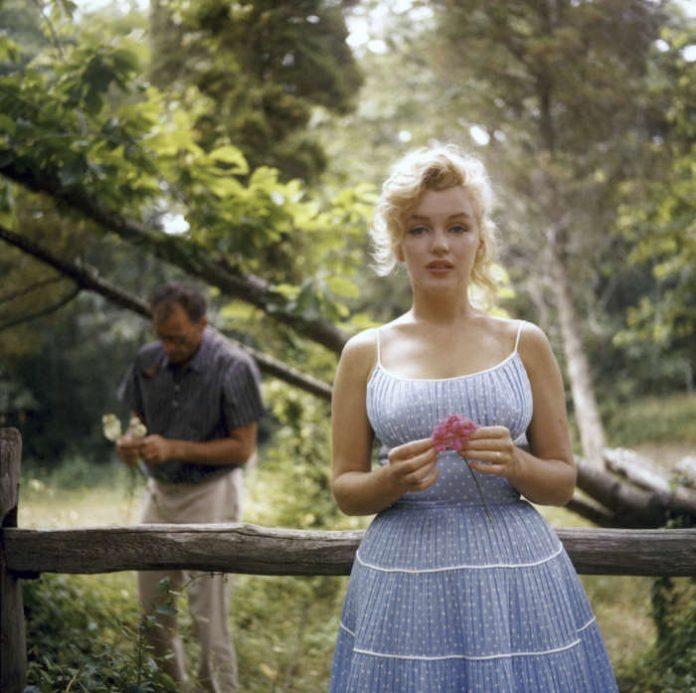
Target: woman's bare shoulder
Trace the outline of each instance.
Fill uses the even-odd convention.
[[[362,372],[368,373],[374,366],[377,360],[378,328],[368,328],[351,337],[346,343],[343,348],[341,356],[341,366],[345,369],[350,369],[353,373]]]
[[[539,368],[546,368],[552,365],[556,368],[556,359],[550,342],[545,332],[537,324],[527,321],[522,321],[518,346],[518,350],[526,367],[530,371]]]

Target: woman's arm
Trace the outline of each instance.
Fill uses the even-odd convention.
[[[519,350],[530,380],[533,398],[533,417],[528,431],[530,453],[513,445],[508,429],[501,427],[482,427],[472,434],[461,452],[462,456],[488,462],[488,466],[471,461],[471,467],[482,474],[495,474],[506,477],[516,489],[529,500],[538,504],[565,505],[572,497],[576,481],[576,470],[569,435],[563,384],[559,367],[546,336],[538,327],[527,323],[521,337]]]
[[[332,406],[333,460],[332,492],[339,508],[348,515],[367,515],[376,513],[390,506],[408,491],[422,490],[433,484],[437,476],[435,465],[437,458],[431,439],[410,442],[389,451],[389,464],[371,469],[371,454],[373,434],[366,412],[366,395],[367,383],[375,361],[375,330],[360,333],[348,342],[342,354],[335,377]]]

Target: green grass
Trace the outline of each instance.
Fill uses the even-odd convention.
[[[654,444],[666,443],[668,444],[679,443],[692,446],[696,449],[696,395],[674,395],[670,397],[648,397],[629,404],[615,405],[611,411],[605,413],[606,419],[605,423],[610,444],[614,446],[633,447],[647,443]]]

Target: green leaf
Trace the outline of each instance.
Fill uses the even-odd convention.
[[[4,114],[0,114],[0,131],[8,133],[12,136],[15,132],[16,128],[15,123],[11,118]]]
[[[227,172],[243,175],[249,173],[249,166],[244,156],[240,150],[231,145],[225,145],[212,150],[209,154],[210,159],[224,164]]]
[[[359,297],[360,291],[357,285],[353,282],[343,277],[335,276],[328,279],[326,283],[333,294],[341,297],[354,299]]]

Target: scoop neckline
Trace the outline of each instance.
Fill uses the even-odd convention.
[[[382,365],[381,360],[377,362],[371,379],[377,371],[381,371],[393,379],[411,382],[446,382],[467,379],[489,373],[500,368],[520,354],[519,351],[515,350],[502,360],[490,367],[474,372],[446,378],[411,378],[397,375],[389,371]]]

